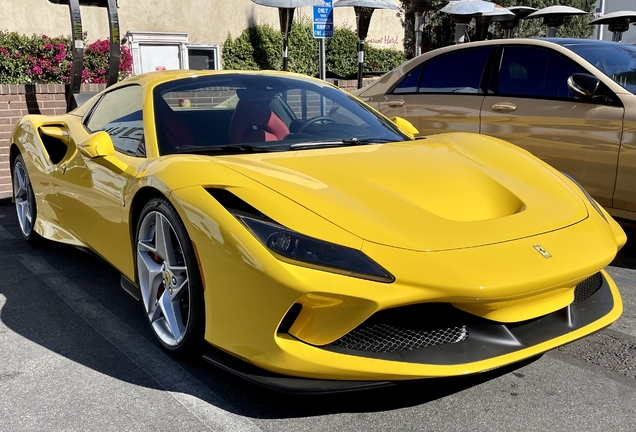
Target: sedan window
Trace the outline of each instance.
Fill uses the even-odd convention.
[[[544,98],[569,99],[574,99],[567,86],[567,80],[573,73],[585,73],[579,67],[556,53],[543,49],[528,47],[513,46],[504,48],[499,72],[498,85],[496,91],[498,95],[517,96],[527,96]]]
[[[568,45],[567,48],[584,58],[599,69],[605,74],[631,93],[636,94],[636,47],[613,43],[614,44],[593,45],[579,44]]]

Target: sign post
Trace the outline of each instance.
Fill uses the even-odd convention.
[[[319,39],[320,51],[319,55],[320,59],[319,70],[319,79],[326,80],[326,66],[325,43],[325,38],[333,38],[333,15],[332,0],[323,0],[325,5],[313,7],[313,37]]]

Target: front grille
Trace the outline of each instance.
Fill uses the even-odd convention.
[[[368,326],[360,326],[333,343],[333,345],[346,349],[370,352],[394,352],[418,349],[419,348],[460,342],[468,338],[468,326],[459,326],[430,330],[413,330],[400,327],[390,324],[375,324]]]
[[[587,299],[599,290],[602,285],[603,279],[601,273],[599,272],[586,279],[577,285],[575,289],[574,298],[574,304],[582,302]]]

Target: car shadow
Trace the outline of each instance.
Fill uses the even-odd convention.
[[[25,259],[43,260],[62,277],[58,278],[61,285],[71,284],[86,294],[86,298],[108,311],[137,337],[157,348],[157,356],[164,356],[142,312],[141,304],[119,287],[119,274],[106,263],[76,248],[43,240],[32,246],[22,239],[11,201],[0,199],[0,266],[3,270],[3,281],[0,285],[0,321],[12,331],[34,343],[79,364],[121,381],[160,390],[166,389],[125,353],[111,344],[86,320],[72,309],[51,285],[56,280],[45,282],[23,264]],[[438,378],[406,383],[392,387],[358,391],[353,398],[351,393],[319,395],[295,395],[276,392],[259,386],[209,364],[201,358],[187,359],[166,359],[176,363],[209,391],[205,392],[193,391],[192,395],[214,405],[218,404],[218,397],[228,403],[224,408],[243,416],[265,419],[308,417],[347,412],[354,413],[387,411],[424,404],[469,389],[518,370],[541,356],[481,374],[456,378]],[[188,387],[179,390],[187,393]]]

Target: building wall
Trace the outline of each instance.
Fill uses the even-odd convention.
[[[121,34],[125,35],[128,31],[184,32],[189,34],[188,42],[194,44],[215,44],[222,45],[229,34],[236,38],[245,28],[258,23],[268,23],[279,29],[278,9],[258,5],[249,0],[118,0],[119,7],[118,11]],[[46,0],[2,0],[0,8],[0,29],[27,34],[46,34],[50,36],[70,35],[69,6],[53,4]],[[403,29],[395,10],[376,10],[372,19],[367,41],[375,46],[402,49],[403,39]],[[88,33],[88,40],[103,39],[108,37],[108,20],[106,10],[102,8],[88,7],[81,7],[83,30]],[[352,7],[334,8],[335,25],[346,25],[355,30],[355,16]],[[297,8],[296,18],[312,18],[313,14],[311,7]]]

